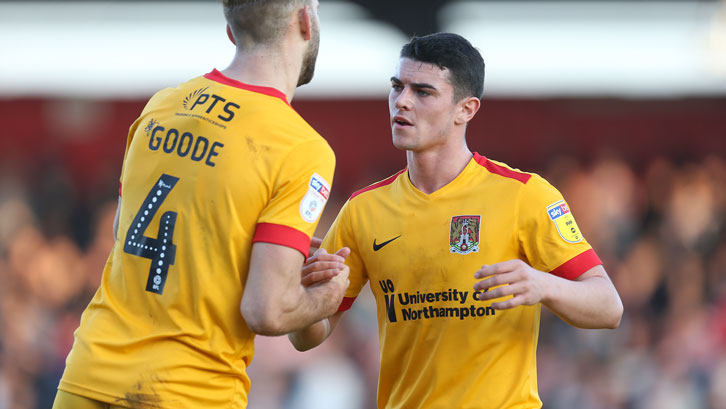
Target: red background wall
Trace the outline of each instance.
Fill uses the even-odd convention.
[[[726,156],[726,98],[663,100],[575,99],[518,100],[514,99],[485,99],[481,110],[470,126],[468,137],[470,149],[524,170],[538,171],[557,156],[572,156],[586,163],[598,155],[615,154],[636,166],[658,156],[665,156],[677,161],[698,159],[710,153]],[[117,187],[113,183],[119,175],[128,128],[143,108],[144,100],[115,101],[37,99],[0,100],[0,170],[31,184],[50,167],[67,171],[80,196],[113,193]],[[346,196],[352,191],[401,169],[405,163],[404,154],[391,146],[387,101],[382,100],[295,100],[292,106],[330,142],[337,155],[336,194]]]

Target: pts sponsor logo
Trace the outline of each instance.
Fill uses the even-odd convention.
[[[194,91],[185,98],[183,102],[183,107],[190,111],[203,111],[207,114],[217,114],[216,117],[221,120],[227,122],[231,121],[234,117],[236,110],[240,108],[240,105],[230,101],[218,95],[206,92],[209,87],[205,87]]]

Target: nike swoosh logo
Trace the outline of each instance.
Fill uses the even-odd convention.
[[[393,241],[402,236],[400,235],[398,236],[386,241],[379,244],[376,243],[376,239],[374,238],[373,246],[373,250],[376,251],[380,250],[382,248]]]

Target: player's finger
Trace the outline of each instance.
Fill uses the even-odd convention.
[[[321,260],[317,260],[312,263],[304,265],[302,269],[302,274],[303,276],[315,271],[321,270],[332,269],[342,269],[344,265],[340,257],[336,256],[336,258],[332,260],[325,261]]]
[[[322,244],[322,239],[314,236],[311,239],[308,257],[311,257],[315,252]]]
[[[483,265],[480,269],[475,272],[474,277],[477,278],[482,278],[493,275],[500,274],[506,272],[506,266],[505,262],[501,263],[497,263],[489,265]]]
[[[490,288],[500,285],[506,284],[510,284],[516,282],[518,276],[513,272],[509,272],[496,275],[490,275],[485,279],[474,284],[474,289],[480,291],[486,291]]]
[[[328,270],[315,271],[302,277],[301,282],[303,286],[309,286],[321,283],[330,279],[338,275],[340,271],[339,269],[326,269]]]
[[[524,304],[525,297],[519,295],[510,299],[500,302],[492,303],[491,306],[493,309],[498,310],[510,309]]]
[[[316,248],[314,252],[310,255],[309,255],[304,264],[306,265],[316,262],[320,255],[327,254],[327,251],[323,248]]]
[[[310,264],[314,262],[323,261],[331,261],[343,263],[345,260],[345,258],[337,254],[321,253],[319,253],[309,258],[307,263],[305,264]]]
[[[317,250],[315,251],[317,252],[311,255],[305,260],[304,265],[305,266],[312,264],[318,261],[318,257]]]
[[[518,268],[522,262],[521,260],[514,259],[506,261],[489,265],[483,265],[474,275],[475,278],[481,278],[493,275],[506,273]]]
[[[478,295],[478,300],[482,301],[491,300],[512,295],[516,295],[522,293],[522,286],[518,283],[502,286],[482,293]]]
[[[351,252],[350,248],[346,247],[343,247],[335,253],[337,255],[345,259],[349,256]]]
[[[308,257],[305,262],[306,265],[315,262],[321,255],[326,254],[327,254],[327,251],[323,248],[319,248],[318,247],[312,255],[313,256]]]

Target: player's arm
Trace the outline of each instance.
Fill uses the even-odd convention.
[[[303,256],[298,250],[275,244],[263,242],[253,244],[250,267],[241,304],[241,312],[250,329],[258,334],[272,336],[281,335],[300,329],[335,313],[341,302],[348,285],[349,268],[340,262],[335,278],[313,286],[303,286],[300,279]]]
[[[288,333],[288,337],[293,346],[299,351],[306,351],[315,347],[321,344],[325,341],[335,328],[340,319],[345,311],[339,311],[333,315],[316,322],[305,328]]]
[[[334,254],[328,254],[324,248],[320,248],[310,257],[306,261],[303,267],[301,281],[306,286],[310,286],[317,285],[330,279],[334,271],[338,267],[332,263],[340,262],[344,262],[350,253],[350,248],[344,247]],[[330,317],[327,317],[304,328],[290,333],[288,335],[289,340],[298,351],[305,351],[313,348],[321,344],[332,332],[341,316],[344,311],[340,311]]]
[[[618,328],[623,312],[623,305],[615,288],[602,265],[594,266],[573,280],[568,280],[555,275],[534,269],[522,260],[511,260],[483,267],[475,273],[475,278],[482,279],[473,286],[476,291],[487,291],[480,295],[480,300],[489,300],[507,296],[513,297],[491,304],[492,308],[501,310],[513,308],[522,305],[532,305],[541,302],[566,322],[580,328]],[[501,287],[486,290],[497,286]]]

